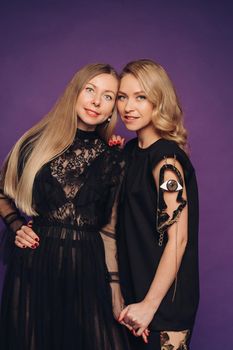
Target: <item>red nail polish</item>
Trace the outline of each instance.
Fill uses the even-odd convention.
[[[113,144],[116,145],[117,143],[117,141],[113,141]]]
[[[38,242],[39,240],[39,238],[34,238],[36,239],[34,240]]]

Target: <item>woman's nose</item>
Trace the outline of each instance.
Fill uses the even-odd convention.
[[[92,104],[97,107],[98,106],[100,105],[100,96],[96,95],[95,95],[92,101]]]
[[[129,98],[125,106],[125,111],[128,112],[133,111],[134,110],[134,106],[131,100]]]

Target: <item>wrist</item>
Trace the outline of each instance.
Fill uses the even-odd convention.
[[[159,302],[159,301],[155,299],[157,298],[152,298],[148,296],[146,296],[143,301],[143,302],[149,309],[153,309],[154,311],[155,312],[156,312],[158,308],[160,303]]]

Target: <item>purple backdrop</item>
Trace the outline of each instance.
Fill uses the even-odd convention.
[[[49,110],[76,70],[86,63],[95,62],[109,62],[119,69],[130,60],[140,58],[151,58],[161,63],[169,72],[177,88],[184,108],[186,123],[190,133],[191,157],[197,171],[199,183],[201,216],[200,229],[200,259],[201,301],[192,343],[192,350],[231,348],[232,339],[233,309],[232,305],[233,285],[232,280],[233,270],[232,247],[233,243],[231,214],[230,181],[233,177],[232,152],[231,84],[232,80],[232,7],[227,0],[216,3],[212,1],[128,1],[124,0],[74,1],[27,1],[2,3],[0,19],[1,39],[1,128],[0,135],[1,139],[0,158],[1,162],[21,134],[30,127]],[[127,133],[119,123],[118,132],[130,138],[135,136]]]

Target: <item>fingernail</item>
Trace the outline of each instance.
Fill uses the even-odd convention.
[[[30,247],[33,249],[37,248],[38,244],[35,244]]]
[[[113,144],[116,145],[117,143],[117,141],[113,141]]]
[[[38,242],[39,240],[39,238],[34,238],[36,239],[34,240]]]
[[[24,246],[23,244],[23,248],[26,248],[25,244]]]

